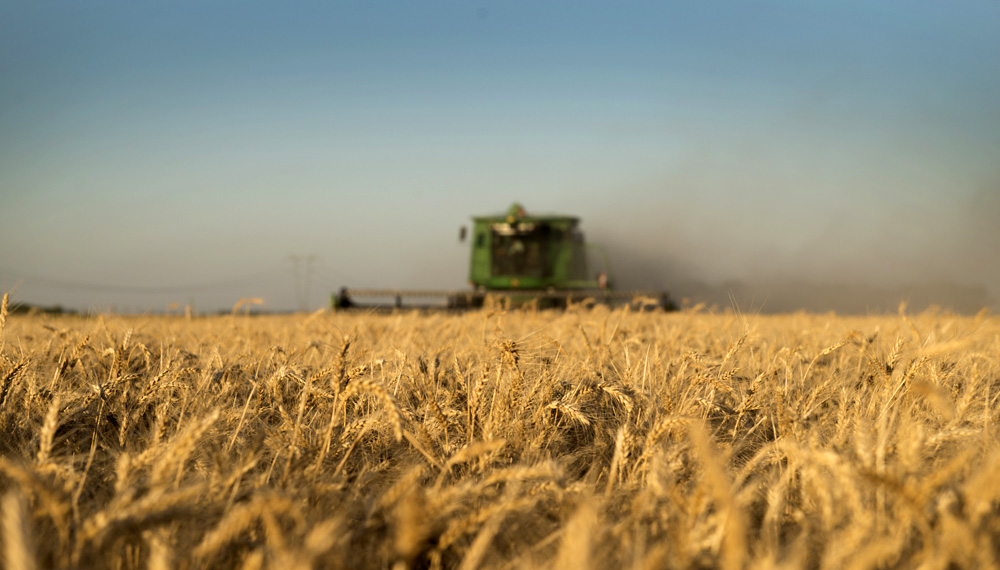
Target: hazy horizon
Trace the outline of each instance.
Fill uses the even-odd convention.
[[[501,211],[517,200],[530,211],[580,215],[585,234],[608,249],[621,286],[697,290],[738,282],[778,290],[781,284],[843,285],[856,292],[943,283],[978,297],[981,288],[996,309],[1000,291],[1000,25],[1000,2],[993,0],[806,3],[789,0],[711,1],[692,3],[366,2],[284,5],[224,2],[0,3],[0,287],[20,302],[73,308],[159,311],[174,303],[206,311],[226,309],[243,297],[262,297],[265,310],[318,309],[339,286],[462,289],[466,283],[468,250],[456,237],[472,216]]]

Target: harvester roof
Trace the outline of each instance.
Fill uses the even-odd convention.
[[[538,223],[562,223],[572,225],[579,223],[579,218],[575,216],[552,214],[527,214],[525,210],[521,204],[514,202],[505,213],[473,217],[474,222],[491,224],[496,223],[513,223],[517,222]]]

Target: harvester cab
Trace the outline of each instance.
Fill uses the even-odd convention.
[[[606,257],[598,247],[586,245],[577,217],[561,215],[528,215],[521,204],[514,203],[503,215],[474,217],[469,276],[469,283],[479,291],[527,290],[563,290],[608,289],[611,285]],[[595,253],[600,255],[603,267],[591,276],[588,257],[593,258]]]

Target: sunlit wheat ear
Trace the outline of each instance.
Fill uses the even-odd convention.
[[[153,467],[152,479],[155,484],[166,483],[171,475],[175,475],[175,484],[179,483],[180,479],[183,474],[183,465],[195,450],[198,442],[204,434],[220,418],[220,409],[215,409],[206,416],[195,422],[188,424],[182,432],[176,436],[168,445],[166,452]]]
[[[382,402],[391,425],[395,440],[399,443],[403,437],[402,413],[396,401],[384,386],[373,378],[356,378],[349,383],[346,390],[342,394],[342,399],[346,401],[352,395],[365,393],[370,394],[376,397]]]
[[[890,373],[894,370],[896,365],[898,362],[902,352],[903,347],[907,341],[901,337],[898,338],[886,359],[885,364],[886,371]]]
[[[741,335],[732,345],[723,358],[720,368],[720,374],[722,368],[728,362],[738,353],[740,349],[745,343],[748,337],[749,331],[744,331]]]
[[[627,424],[623,424],[619,429],[616,435],[614,450],[611,463],[608,472],[607,483],[605,491],[605,496],[609,498],[615,485],[618,483],[622,469],[622,464],[626,460],[628,453],[628,449],[627,444],[630,439],[630,435]]]
[[[579,405],[576,403],[559,400],[548,403],[547,408],[557,411],[562,417],[566,417],[570,420],[583,426],[591,426],[591,420],[580,410]]]
[[[467,433],[466,438],[471,441],[475,432],[475,427],[478,419],[482,416],[481,411],[484,407],[484,400],[487,389],[488,367],[484,364],[479,379],[476,381],[474,386],[470,385],[467,398],[467,426],[466,424]]]
[[[598,386],[601,390],[608,394],[624,408],[627,413],[631,413],[633,409],[633,401],[631,397],[625,393],[621,386],[606,382],[601,382]]]
[[[0,338],[2,338],[3,332],[6,322],[8,313],[9,305],[9,293],[5,292],[0,303]]]
[[[60,398],[58,394],[53,397],[49,407],[40,434],[40,444],[37,456],[37,461],[39,465],[46,465],[49,461],[49,456],[51,452],[53,441],[53,437],[57,426],[60,403]]]
[[[502,439],[496,439],[488,441],[475,441],[456,451],[447,461],[445,465],[445,472],[457,465],[468,462],[493,453],[504,448],[507,444],[506,440]]]
[[[343,389],[345,384],[348,380],[347,373],[347,367],[349,363],[347,355],[351,345],[351,340],[348,335],[344,335],[341,349],[339,352],[336,366],[338,371],[335,388],[338,392]]]

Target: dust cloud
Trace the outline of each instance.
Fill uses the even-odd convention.
[[[801,310],[853,314],[895,312],[904,301],[909,311],[920,311],[933,306],[963,314],[973,314],[984,308],[1000,310],[1000,183],[991,183],[962,199],[923,210],[859,212],[841,211],[811,217],[799,212],[793,220],[752,210],[733,217],[720,207],[717,212],[690,202],[679,208],[674,201],[648,202],[609,221],[591,214],[581,223],[589,241],[600,244],[606,250],[618,289],[666,289],[682,306],[699,304],[751,313],[775,313]]]

